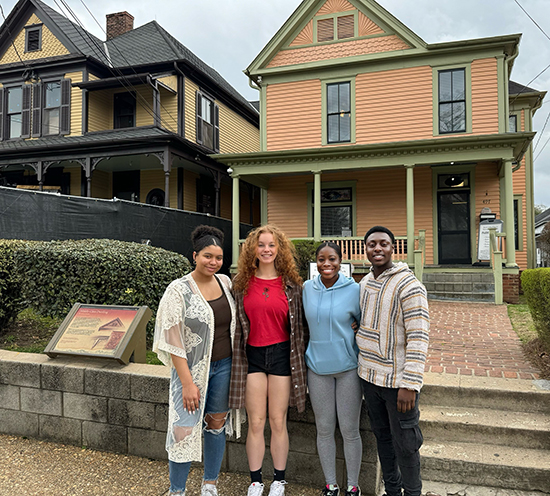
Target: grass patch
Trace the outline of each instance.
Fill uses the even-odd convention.
[[[526,298],[522,296],[518,305],[513,305],[509,304],[507,307],[509,317],[513,328],[521,341],[524,354],[529,362],[540,371],[540,377],[544,379],[550,379],[550,349],[544,345],[539,337],[532,319],[530,309],[526,302]]]

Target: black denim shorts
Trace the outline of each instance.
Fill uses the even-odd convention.
[[[290,341],[287,341],[263,347],[257,347],[249,345],[246,346],[246,351],[248,362],[248,373],[262,372],[268,375],[287,376],[291,376],[290,357]]]

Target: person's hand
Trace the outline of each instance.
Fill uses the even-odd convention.
[[[397,401],[397,409],[399,413],[404,413],[413,409],[415,405],[416,395],[416,391],[404,388],[399,388],[398,392]]]
[[[358,322],[354,320],[351,325],[351,327],[354,333],[356,334],[359,328],[359,324]]]
[[[184,386],[182,383],[182,394],[183,404],[184,410],[187,410],[191,413],[195,413],[199,406],[200,392],[197,386],[192,382]]]

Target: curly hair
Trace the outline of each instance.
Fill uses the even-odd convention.
[[[206,247],[212,245],[219,246],[223,249],[224,233],[219,229],[212,226],[204,225],[198,225],[191,234],[191,239],[194,251],[198,253],[199,252]]]
[[[275,268],[279,276],[282,276],[283,286],[290,282],[300,286],[303,282],[298,272],[295,257],[295,250],[294,246],[285,234],[278,227],[271,225],[264,225],[255,229],[249,233],[242,247],[238,262],[238,272],[233,281],[233,286],[236,291],[242,291],[246,293],[250,281],[259,265],[259,261],[256,255],[256,251],[258,244],[258,240],[261,234],[268,233],[272,234],[277,247],[277,255],[274,262]]]

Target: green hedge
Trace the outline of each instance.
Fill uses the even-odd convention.
[[[166,287],[171,281],[188,273],[191,269],[189,262],[184,256],[158,248],[141,244],[103,239],[39,242],[24,245],[23,249],[16,250],[13,263],[17,271],[21,286],[20,291],[24,306],[33,308],[42,316],[61,317],[65,316],[75,302],[114,305],[147,305],[155,314],[161,297]],[[148,326],[148,336],[152,337],[153,319]]]
[[[308,278],[309,274],[309,262],[316,261],[315,253],[316,249],[322,243],[311,240],[303,239],[296,239],[292,241],[295,247],[296,251],[296,256],[297,264],[300,275],[305,282]]]
[[[527,300],[535,326],[540,338],[545,344],[550,346],[550,268],[540,268],[538,269],[532,269],[524,270],[521,277],[521,283],[523,291],[526,296]]]
[[[0,335],[5,326],[17,316],[22,307],[21,285],[19,281],[18,272],[15,263],[16,253],[24,248],[32,242],[27,242],[16,240],[8,240],[0,239]]]

